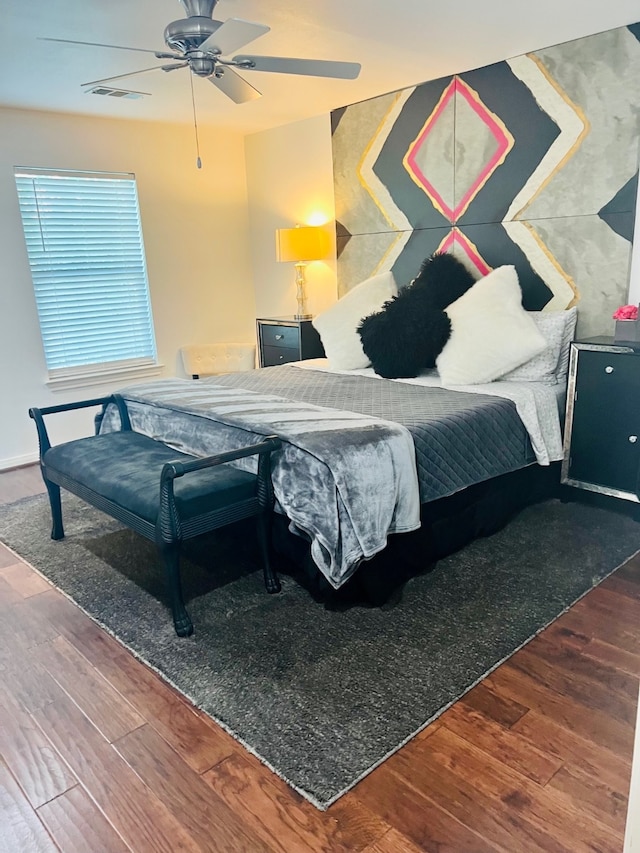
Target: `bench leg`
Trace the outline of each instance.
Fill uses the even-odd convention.
[[[64,538],[64,531],[62,518],[61,497],[60,487],[48,479],[43,472],[43,479],[47,489],[49,499],[52,518],[52,525],[51,538],[54,540],[60,540]]]
[[[277,593],[281,591],[281,585],[276,573],[271,565],[270,556],[271,514],[267,512],[262,512],[256,518],[258,540],[263,562],[264,580],[266,589],[269,594]]]
[[[168,591],[175,629],[178,636],[183,637],[190,636],[193,632],[193,624],[184,604],[181,585],[179,559],[180,543],[169,543],[161,542],[158,546],[164,564]]]

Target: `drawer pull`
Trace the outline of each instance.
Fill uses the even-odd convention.
[[[631,443],[636,443],[638,439],[638,436],[636,435],[631,435],[628,437],[628,441]]]
[[[607,366],[605,369],[605,373],[610,374],[614,372],[614,368],[611,366]]]
[[[282,340],[284,337],[284,335],[282,334],[276,334],[275,337],[276,340]]]
[[[284,358],[284,355],[280,354],[282,355],[279,355],[279,359],[281,362]]]

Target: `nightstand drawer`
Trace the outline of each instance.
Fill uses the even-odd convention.
[[[263,359],[263,367],[272,366],[300,360],[298,348],[288,347],[264,346],[262,351]]]
[[[284,348],[294,348],[298,353],[299,347],[299,336],[300,334],[298,326],[284,326],[268,324],[261,324],[262,341],[265,348],[273,347]]]
[[[313,326],[310,319],[300,319],[285,317],[257,318],[257,333],[259,352],[259,361],[260,367],[272,366],[289,362],[313,358],[320,358],[324,356],[324,350],[318,333]]]

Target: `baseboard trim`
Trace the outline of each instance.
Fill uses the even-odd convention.
[[[25,466],[38,462],[39,456],[37,452],[33,452],[25,455],[10,458],[0,459],[0,471],[4,471]]]

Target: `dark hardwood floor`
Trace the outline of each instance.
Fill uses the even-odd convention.
[[[622,852],[640,671],[640,558],[634,558],[494,672],[324,813],[315,809],[72,604],[4,546],[0,545],[0,848],[1,852],[62,851],[67,853],[211,851],[301,853],[415,853],[426,850],[442,853]],[[0,474],[0,503],[43,491],[36,466]]]

